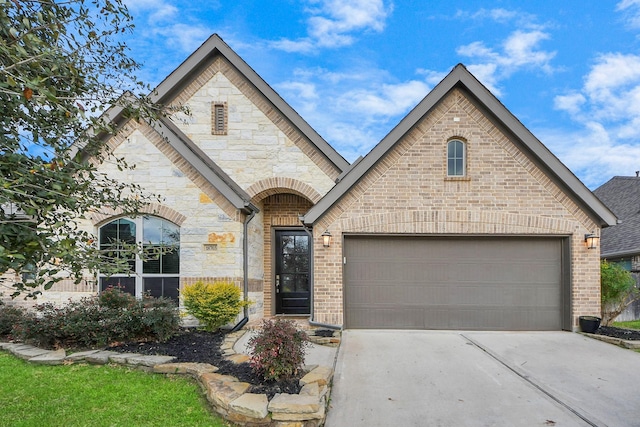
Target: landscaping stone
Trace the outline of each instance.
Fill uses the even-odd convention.
[[[136,356],[127,358],[127,363],[131,365],[151,367],[158,365],[172,362],[176,358],[172,356],[156,356],[142,355],[140,356]]]
[[[79,352],[71,354],[67,356],[66,356],[65,360],[73,362],[80,361],[84,361],[87,356],[95,354],[101,351],[99,350],[89,350],[87,351]]]
[[[299,395],[316,396],[320,396],[320,387],[317,382],[312,382],[314,383],[305,384],[299,393]]]
[[[231,382],[211,381],[206,384],[207,392],[207,396],[210,402],[223,408],[228,411],[230,402],[236,399],[246,392],[250,388],[250,383],[240,382],[236,381]]]
[[[29,359],[29,362],[40,364],[53,365],[58,365],[63,364],[66,357],[66,352],[63,348],[58,350],[49,352]]]
[[[240,414],[245,416],[259,419],[263,419],[267,416],[269,412],[267,408],[269,403],[267,396],[263,394],[246,393],[229,403],[229,408],[232,410]]]
[[[91,354],[87,354],[84,358],[84,360],[90,363],[101,364],[105,364],[109,363],[109,358],[118,354],[120,354],[116,352],[110,351],[99,351]]]
[[[201,375],[200,375],[199,379],[204,383],[215,381],[222,382],[229,382],[238,381],[238,379],[234,377],[229,375],[225,375],[214,373],[205,373]]]
[[[206,363],[194,363],[188,362],[186,363],[167,363],[154,366],[153,370],[155,373],[170,374],[189,374],[198,377],[202,374],[207,373],[213,373],[219,370],[217,367]]]
[[[7,342],[0,342],[0,349],[7,350],[7,351],[12,347],[13,347],[20,344],[18,344]]]
[[[236,364],[239,364],[244,363],[250,360],[250,356],[243,354],[234,354],[232,355],[227,357],[228,360]]]
[[[272,419],[278,421],[296,421],[317,420],[321,420],[325,418],[326,412],[325,405],[320,405],[319,410],[313,413],[290,413],[276,412],[272,412]],[[305,427],[306,427],[310,424],[304,423]]]
[[[333,369],[329,367],[325,366],[319,366],[310,372],[300,379],[300,385],[304,386],[304,385],[315,382],[318,382],[319,385],[325,385],[329,384],[331,379],[333,375]]]
[[[123,364],[127,364],[129,358],[138,356],[142,356],[141,354],[131,353],[118,353],[108,358],[111,363]]]
[[[50,350],[46,350],[38,348],[33,346],[27,345],[20,345],[22,346],[17,346],[10,349],[9,351],[20,359],[27,360],[50,352]]]
[[[271,427],[271,416],[269,415],[261,419],[246,416],[238,413],[233,410],[229,410],[228,412],[224,414],[224,418],[229,421],[233,422],[235,424],[248,427]]]
[[[280,393],[275,395],[269,404],[268,409],[273,415],[273,419],[288,420],[301,420],[307,418],[276,418],[275,414],[310,414],[318,412],[320,409],[320,402],[317,396],[301,395],[295,395],[283,393]]]

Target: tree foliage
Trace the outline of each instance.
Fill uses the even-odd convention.
[[[36,296],[41,285],[46,289],[69,275],[79,284],[84,270],[116,271],[122,267],[99,255],[94,236],[78,227],[85,214],[107,208],[120,209],[126,214],[134,215],[155,196],[144,194],[138,186],[116,181],[98,172],[96,165],[100,162],[116,162],[121,169],[130,168],[123,159],[117,159],[105,144],[106,139],[117,131],[104,114],[105,107],[122,108],[126,117],[152,119],[162,111],[141,94],[149,91],[133,76],[139,65],[128,56],[124,38],[133,28],[132,20],[122,0],[0,0],[0,273],[30,271],[29,280],[19,280],[13,285],[14,297],[24,292],[28,296]]]
[[[624,269],[621,265],[614,263],[610,263],[605,260],[601,260],[601,303],[603,324],[606,326],[610,325],[617,316],[624,311],[624,309],[636,300],[640,299],[640,291],[636,286],[636,282],[630,272]]]

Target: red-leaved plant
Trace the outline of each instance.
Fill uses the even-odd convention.
[[[252,368],[255,373],[262,376],[266,380],[276,380],[289,379],[296,376],[300,371],[304,363],[305,349],[309,342],[307,335],[304,331],[297,330],[293,321],[281,319],[271,320],[265,318],[260,332],[249,340],[249,346],[252,354],[250,362]]]

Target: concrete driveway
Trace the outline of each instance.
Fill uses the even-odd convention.
[[[326,427],[390,426],[640,426],[640,354],[570,332],[490,332],[390,331],[348,330],[343,333],[341,346],[338,354],[330,405]]]

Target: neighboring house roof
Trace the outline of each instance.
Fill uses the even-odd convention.
[[[594,194],[620,219],[620,223],[614,227],[603,229],[601,233],[601,257],[607,257],[640,254],[640,178],[616,176],[595,190]]]
[[[216,34],[213,34],[151,93],[151,98],[155,103],[168,104],[207,66],[214,60],[217,55],[222,55],[259,91],[263,94],[270,103],[305,137],[314,145],[323,156],[341,172],[349,168],[349,163],[332,147],[287,103],[241,58]]]
[[[570,196],[603,227],[616,224],[616,216],[565,166],[494,96],[461,64],[459,64],[377,145],[377,146],[360,161],[351,168],[348,172],[304,217],[305,224],[312,225],[334,206],[373,167],[427,114],[452,90],[457,87],[466,91],[503,132],[509,133],[514,141],[518,141],[522,151],[533,160]]]

